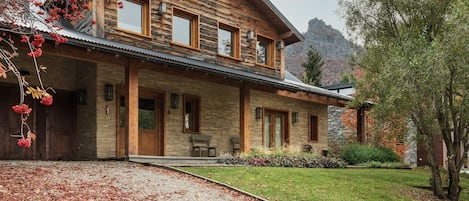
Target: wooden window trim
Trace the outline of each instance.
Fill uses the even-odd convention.
[[[240,28],[228,25],[228,24],[223,23],[219,22],[218,25],[218,29],[221,29],[232,32],[233,36],[232,41],[233,39],[233,56],[232,56],[221,54],[217,52],[217,54],[218,56],[231,59],[241,61],[240,56],[240,40],[241,42],[240,33]],[[219,40],[218,36],[217,35],[217,40]]]
[[[150,14],[151,9],[150,6],[151,8],[150,0],[127,0],[127,1],[142,5],[142,33],[140,33],[122,28],[118,27],[118,25],[117,24],[115,30],[116,30],[124,32],[131,34],[149,38],[151,38],[150,34],[151,32],[150,20],[151,12]],[[117,8],[117,12],[119,12],[119,8]],[[115,16],[118,18],[118,15]],[[117,22],[119,21],[117,18]]]
[[[183,106],[182,123],[183,133],[192,134],[200,134],[201,110],[201,99],[199,96],[191,95],[183,95]],[[186,103],[187,99],[188,100],[192,100],[192,101],[196,100],[197,102],[197,111],[196,113],[191,115],[193,117],[194,121],[195,122],[191,122],[192,126],[192,128],[190,129],[186,129],[185,126],[186,105]]]
[[[288,122],[290,122],[290,118],[288,114],[288,110],[284,110],[271,108],[267,107],[262,107],[262,119],[261,117],[262,123],[262,147],[266,147],[265,142],[265,122],[266,112],[272,113],[275,114],[282,114],[284,117],[284,121],[282,121],[282,125],[284,132],[282,136],[283,143],[289,145],[290,143],[290,126]],[[269,144],[268,147],[270,149],[276,149],[272,147],[271,148]],[[273,121],[273,119],[270,120]]]
[[[173,7],[172,17],[177,16],[182,18],[189,19],[191,23],[191,28],[190,26],[191,32],[191,36],[190,40],[191,45],[188,45],[184,44],[171,40],[171,44],[174,45],[182,47],[200,51],[200,28],[199,30],[200,24],[200,16],[197,14],[192,13],[186,10],[180,9],[182,8]],[[174,28],[175,27],[172,27],[172,33],[171,33],[173,36]]]
[[[269,53],[270,51],[270,54],[267,55],[267,64],[258,63],[257,56],[257,44],[256,47],[256,66],[258,66],[268,68],[275,69],[275,40],[271,38],[261,34],[257,34],[255,38],[256,38],[256,45],[259,40],[259,38],[261,38],[270,41],[267,48],[268,52]]]
[[[308,141],[314,143],[318,143],[319,139],[319,117],[316,115],[312,114],[308,114]],[[315,122],[313,122],[313,118],[315,118]],[[314,123],[316,124],[315,126],[312,124]],[[314,127],[313,129],[313,125]],[[317,139],[314,139],[315,138]]]

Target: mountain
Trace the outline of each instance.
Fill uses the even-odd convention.
[[[343,75],[352,71],[349,64],[349,57],[353,52],[351,44],[347,39],[345,39],[341,32],[328,25],[322,20],[315,18],[308,22],[308,28],[307,32],[303,34],[305,36],[305,40],[291,45],[286,48],[286,56],[285,61],[286,69],[297,77],[302,80],[304,68],[301,64],[306,58],[306,54],[310,46],[314,46],[320,53],[324,61],[324,64],[321,68],[322,71],[321,80],[323,86],[336,84],[340,83]]]

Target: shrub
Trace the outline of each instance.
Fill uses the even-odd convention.
[[[364,145],[354,144],[350,144],[345,147],[342,156],[343,159],[350,164],[358,164],[373,161],[384,163],[387,162],[396,162],[400,161],[399,156],[391,149],[387,147],[376,147]]]
[[[370,168],[380,168],[395,169],[399,169],[410,168],[410,166],[411,165],[397,162],[386,162],[384,163],[375,161],[371,161],[369,162],[365,162],[367,163],[359,164]]]
[[[310,168],[341,168],[345,167],[346,163],[339,159],[322,157],[318,157],[310,153],[305,153],[298,151],[299,152],[284,149],[271,151],[269,150],[259,150],[257,149],[248,154],[243,154],[238,157],[225,159],[224,164],[239,165],[263,166],[280,167],[287,167]]]

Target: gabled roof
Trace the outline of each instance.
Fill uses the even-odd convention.
[[[271,20],[271,21],[281,33],[287,35],[283,39],[286,45],[292,44],[300,41],[304,40],[304,36],[296,29],[278,9],[272,4],[270,0],[251,0],[251,2],[259,8],[267,18]]]
[[[184,57],[177,56],[151,50],[141,48],[91,36],[86,34],[67,29],[64,29],[58,32],[63,36],[68,38],[67,44],[103,51],[112,53],[125,55],[147,61],[161,63],[169,64],[178,68],[187,69],[240,80],[262,85],[273,87],[279,89],[295,92],[304,92],[314,94],[346,101],[352,101],[352,97],[343,95],[324,89],[305,84],[288,72],[285,72],[285,79],[281,80],[235,69]],[[45,32],[50,32],[45,27],[37,26],[38,30]]]

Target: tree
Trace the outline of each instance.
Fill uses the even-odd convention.
[[[20,134],[11,137],[18,138],[18,146],[27,148],[31,146],[31,142],[35,140],[36,136],[27,122],[32,109],[28,105],[24,103],[25,96],[31,95],[33,99],[39,99],[41,104],[49,106],[53,103],[53,97],[54,89],[50,87],[46,87],[42,81],[41,74],[45,72],[47,67],[40,64],[39,59],[42,55],[42,48],[46,40],[43,36],[45,33],[38,30],[38,26],[46,27],[49,37],[57,44],[66,43],[67,39],[61,36],[59,32],[62,28],[60,20],[72,22],[81,21],[84,17],[82,11],[89,9],[88,1],[83,0],[5,0],[0,5],[0,40],[0,77],[5,78],[11,74],[15,75],[19,88],[19,101],[17,105],[12,106],[13,111],[20,115]],[[26,78],[21,73],[18,66],[15,64],[15,60],[22,57],[29,58],[33,61],[35,72],[35,76],[38,80],[39,86],[31,86]],[[28,49],[25,56],[18,49]],[[90,23],[94,24],[94,19]]]
[[[304,77],[303,81],[308,84],[315,86],[321,86],[321,66],[323,66],[324,62],[318,50],[312,46],[311,45],[307,53],[307,59],[306,61],[302,63],[302,65],[305,69],[304,73]]]
[[[375,119],[390,121],[403,118],[409,119],[417,129],[417,135],[425,142],[428,159],[432,174],[430,181],[434,194],[440,198],[446,197],[452,200],[458,200],[461,189],[459,185],[459,173],[462,166],[467,157],[461,150],[468,151],[469,103],[469,52],[468,48],[469,40],[467,36],[469,32],[469,2],[464,0],[435,0],[419,1],[397,0],[342,0],[341,4],[349,31],[363,41],[366,52],[357,63],[363,68],[365,76],[363,80],[358,82],[357,87],[361,92],[357,97],[354,105],[366,100],[375,101],[373,115]],[[447,148],[449,187],[446,194],[443,189],[439,166],[435,161],[433,153],[433,139],[441,135]]]

